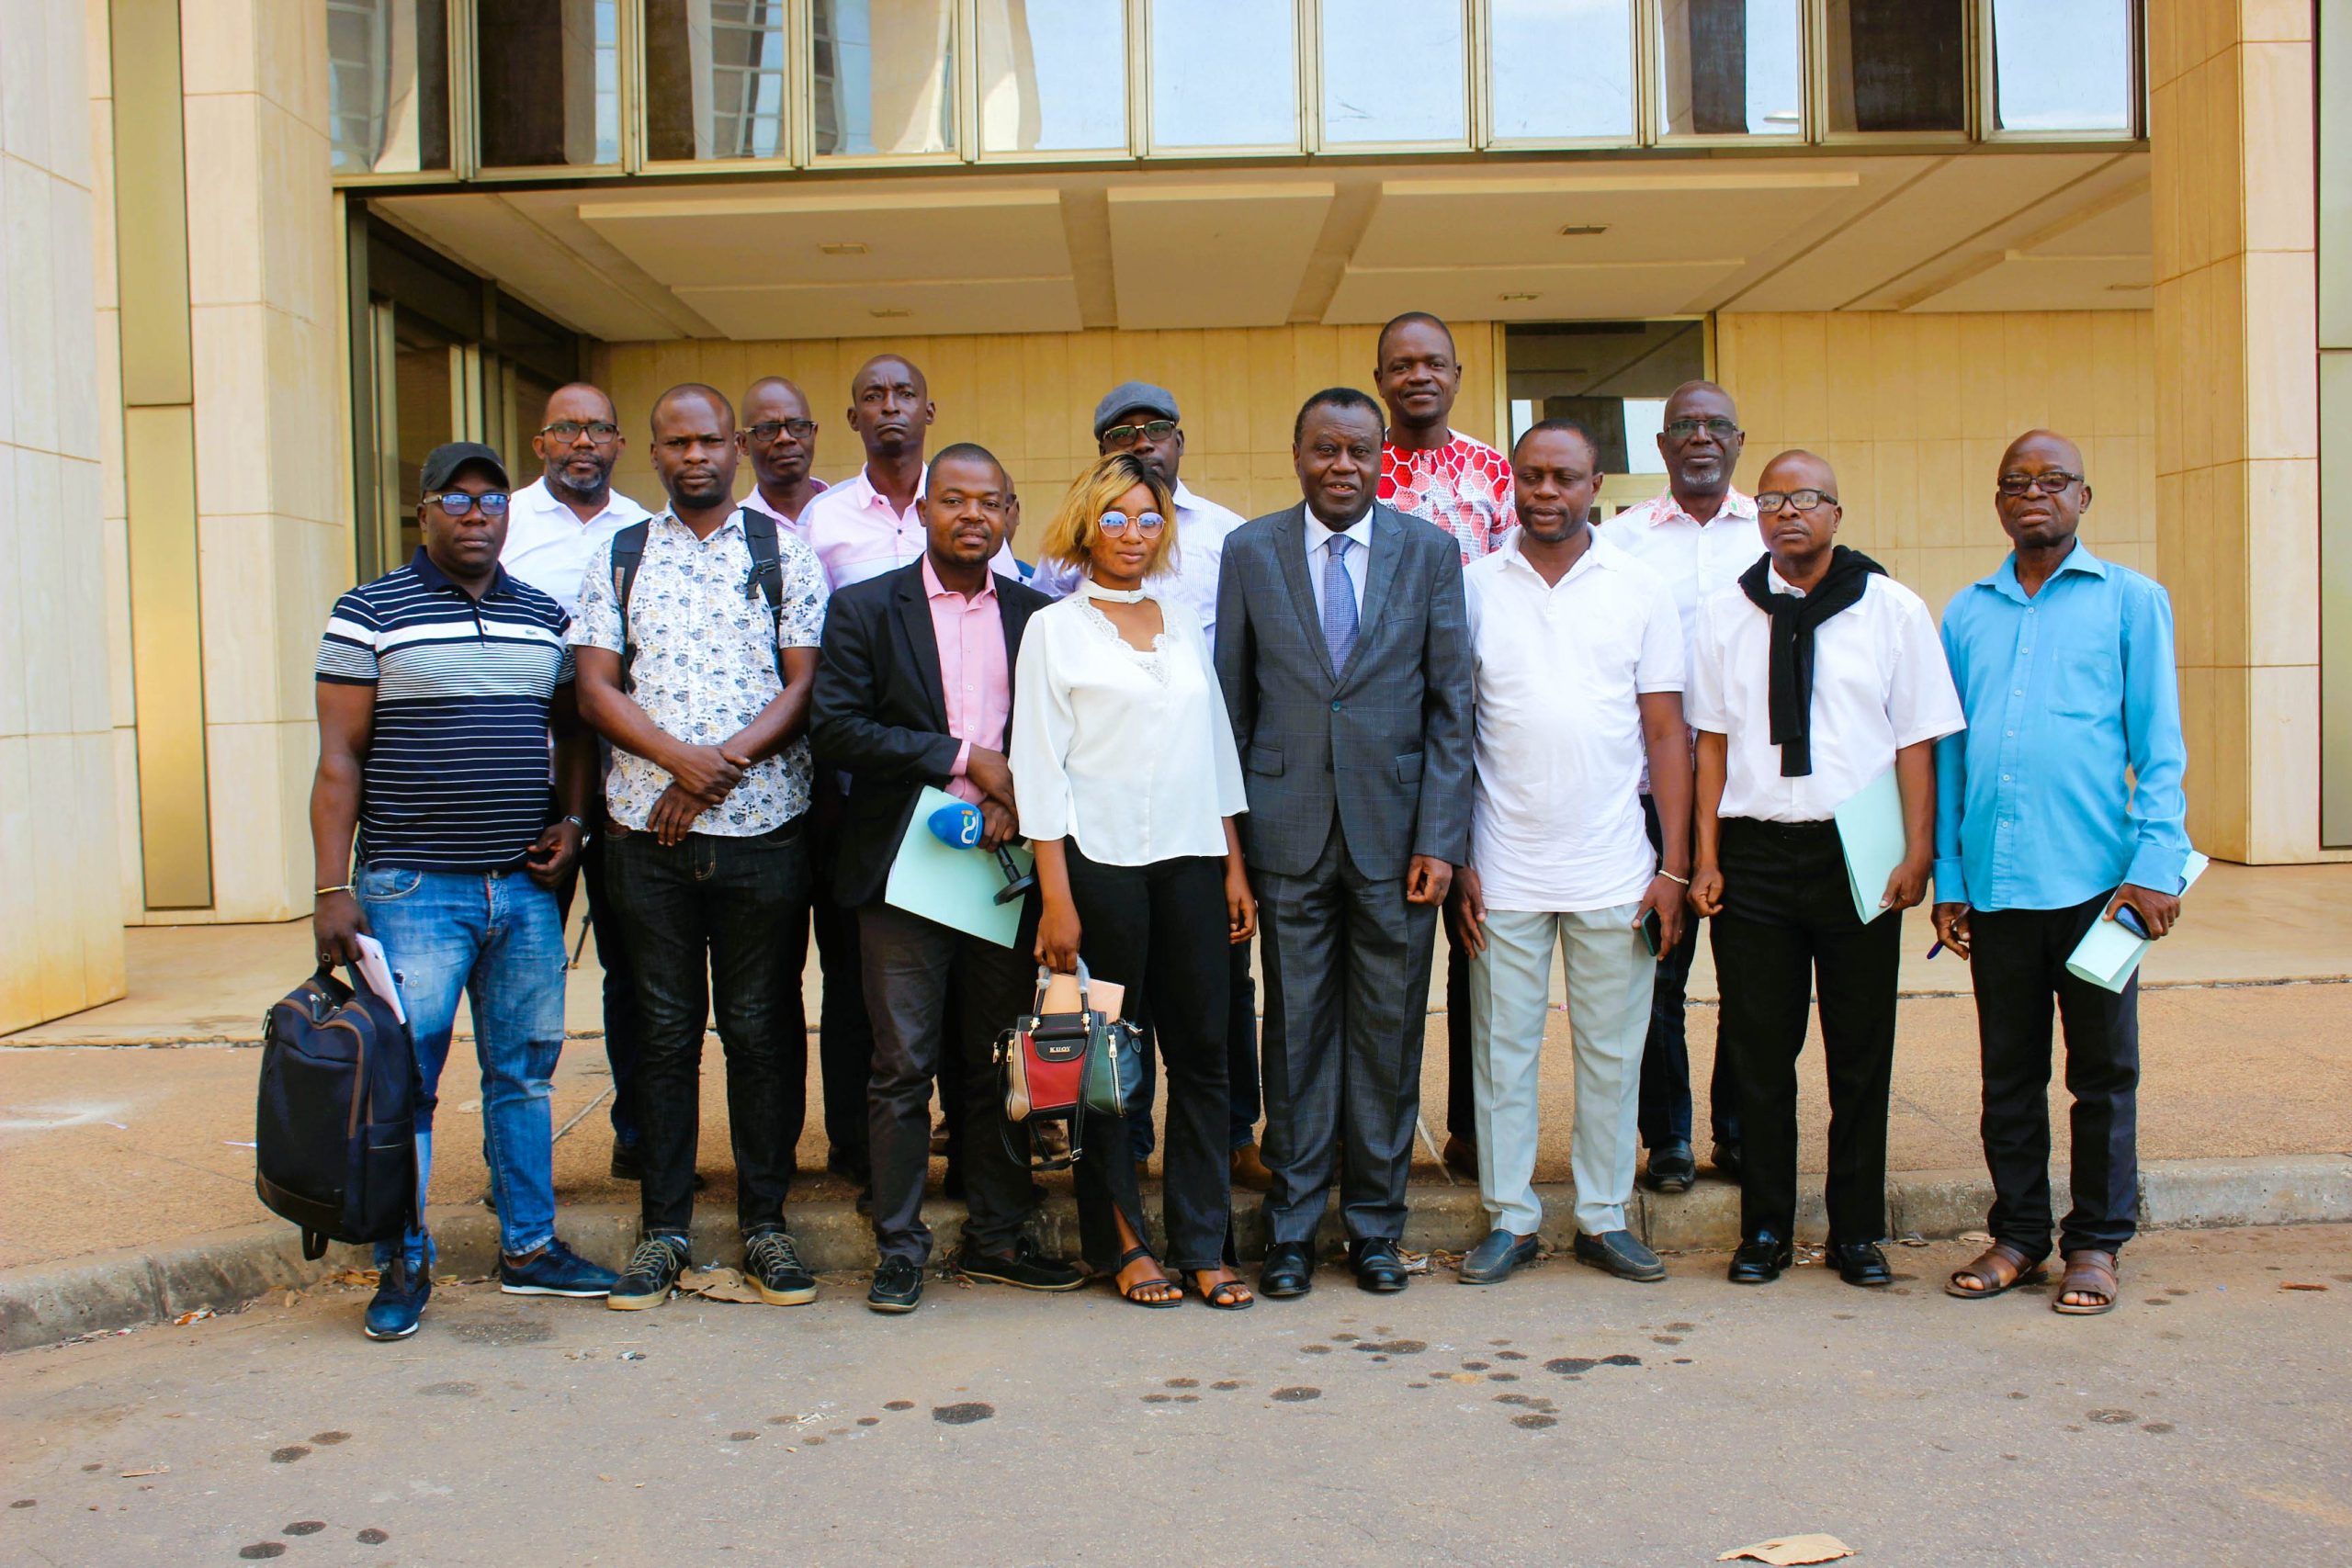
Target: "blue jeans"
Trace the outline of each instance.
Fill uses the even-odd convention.
[[[449,1050],[460,996],[470,1001],[481,1075],[485,1152],[497,1201],[502,1249],[511,1257],[531,1253],[554,1238],[550,1083],[564,1037],[565,952],[559,900],[518,870],[487,874],[428,872],[370,865],[358,872],[355,887],[373,935],[383,943],[409,1024],[426,1100],[417,1117],[419,1224],[403,1244],[410,1260],[429,1260],[431,1248],[421,1221],[431,1161],[433,1101]],[[379,1265],[393,1260],[395,1245],[377,1246]]]

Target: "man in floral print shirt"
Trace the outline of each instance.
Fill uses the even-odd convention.
[[[609,541],[592,558],[571,637],[581,671],[582,714],[615,748],[607,786],[608,884],[638,974],[643,1237],[606,1303],[623,1311],[665,1302],[688,1258],[704,1021],[714,1013],[723,1044],[745,1274],[766,1301],[786,1305],[813,1300],[816,1286],[786,1231],[784,1206],[805,1111],[806,1033],[800,983],[810,875],[803,833],[812,779],[806,728],[827,596],[816,555],[789,531],[737,508],[732,499],[738,453],[732,406],[708,386],[683,385],[662,395],[652,410],[652,458],[671,507],[646,524],[642,554],[623,614]],[[781,584],[773,606],[758,583],[748,525],[754,521],[775,535]]]
[[[1516,525],[1512,472],[1509,459],[1497,449],[1452,430],[1448,422],[1459,390],[1461,368],[1451,332],[1441,319],[1418,310],[1396,317],[1385,326],[1376,343],[1375,387],[1387,412],[1377,500],[1430,523],[1455,537],[1465,567],[1498,547]],[[1466,961],[1461,950],[1450,946],[1446,990],[1449,1041],[1448,1137],[1443,1157],[1450,1166],[1475,1176],[1475,1130]]]

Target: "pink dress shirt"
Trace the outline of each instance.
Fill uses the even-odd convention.
[[[804,503],[802,516],[797,520],[787,517],[766,501],[756,486],[739,503],[741,507],[758,511],[775,520],[780,526],[805,543],[808,542],[808,512],[816,498],[829,488],[822,480],[810,479],[814,490],[809,501]]]
[[[982,797],[967,775],[973,746],[1002,750],[1011,705],[1011,682],[1003,625],[992,572],[982,591],[969,599],[942,586],[926,555],[921,570],[937,646],[949,733],[961,740],[947,792],[976,805]]]
[[[873,485],[863,466],[856,474],[826,489],[803,510],[800,533],[818,555],[831,587],[836,591],[899,568],[923,555],[928,544],[920,487],[913,501],[902,513]],[[992,561],[992,570],[1017,580],[1023,575],[1008,542]]]

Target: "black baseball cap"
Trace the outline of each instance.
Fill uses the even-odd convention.
[[[432,449],[424,458],[420,474],[421,488],[427,495],[445,491],[460,470],[471,465],[488,468],[501,489],[512,490],[511,482],[502,459],[494,448],[481,443],[462,441],[444,444]]]

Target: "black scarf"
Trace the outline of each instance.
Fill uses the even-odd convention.
[[[1781,748],[1781,774],[1785,777],[1809,776],[1813,771],[1810,750],[1810,712],[1815,679],[1815,637],[1818,626],[1862,599],[1870,575],[1885,573],[1882,565],[1852,548],[1835,546],[1827,573],[1811,592],[1803,595],[1773,592],[1770,586],[1770,556],[1760,557],[1737,581],[1749,601],[1770,618],[1769,693],[1770,739]]]

